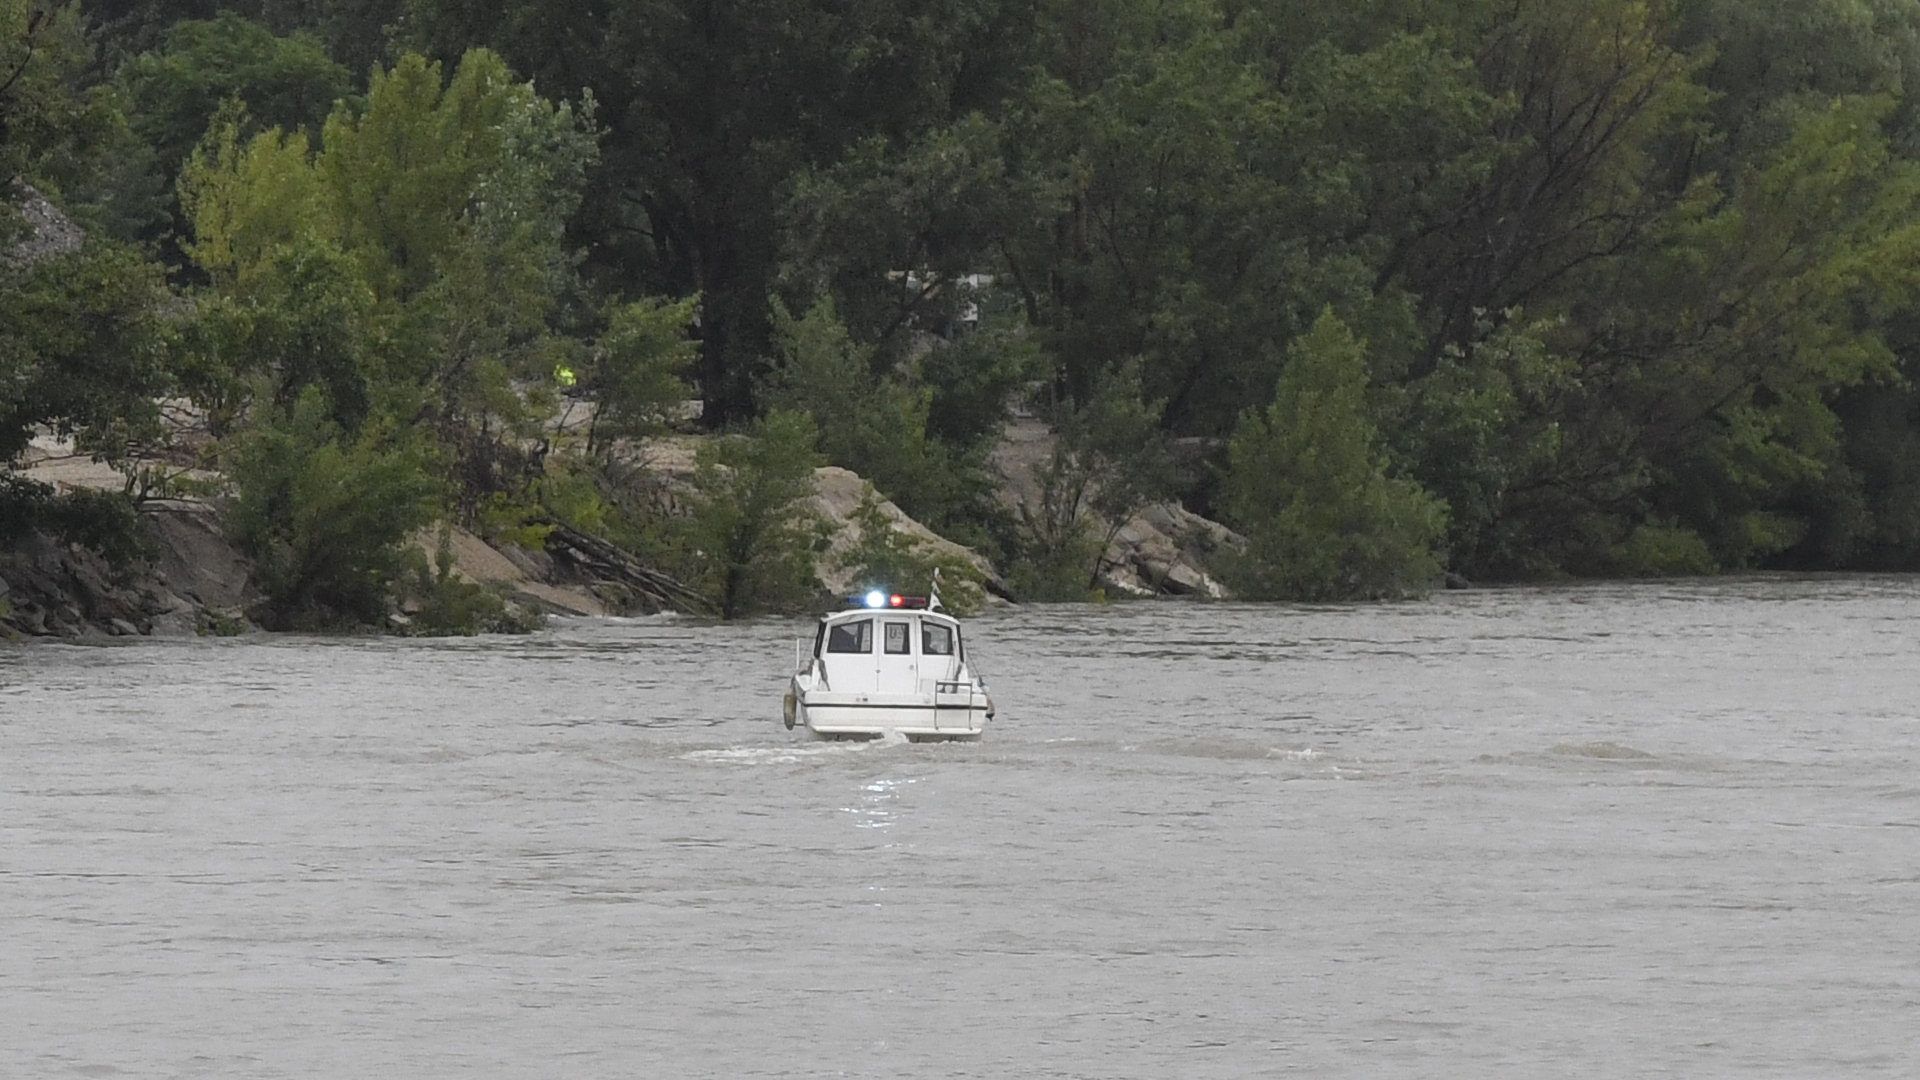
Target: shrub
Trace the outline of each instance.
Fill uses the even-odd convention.
[[[311,387],[288,410],[270,413],[224,448],[225,467],[234,489],[227,520],[235,542],[255,561],[256,579],[268,598],[260,617],[271,628],[315,628],[379,622],[387,611],[395,579],[404,567],[409,538],[436,515],[444,484],[434,476],[429,455],[415,440],[373,424],[355,436],[346,436],[330,418],[327,400]]]
[[[1089,582],[1089,567],[1095,566],[1104,553],[1104,545],[1088,529],[1080,528],[1065,534],[1053,536],[1047,544],[1029,544],[1016,553],[1007,576],[1009,588],[1015,596],[1024,601],[1043,602],[1077,602],[1098,599],[1100,595]]]
[[[1434,549],[1444,530],[1445,505],[1411,480],[1389,478],[1376,429],[1365,409],[1366,369],[1363,346],[1330,310],[1292,347],[1270,408],[1245,414],[1229,446],[1229,466],[1224,486],[1228,511],[1250,542],[1244,555],[1227,560],[1223,569],[1230,585],[1247,598],[1323,601],[1398,597],[1425,591],[1442,570]]]
[[[814,492],[815,428],[805,415],[776,411],[763,418],[747,434],[724,437],[702,447],[698,454],[689,515],[680,523],[693,572],[714,599],[724,618],[732,619],[756,610],[792,609],[819,592],[812,561],[824,543],[824,525],[799,503]]]
[[[860,540],[839,558],[839,568],[854,573],[858,589],[883,588],[917,595],[932,582],[938,570],[942,606],[958,616],[978,612],[984,601],[983,577],[973,564],[964,559],[932,551],[914,537],[895,527],[892,517],[883,510],[879,495],[870,485],[850,520],[860,531]]]
[[[1626,541],[1614,546],[1609,553],[1608,566],[1617,575],[1632,577],[1682,576],[1713,574],[1718,568],[1706,543],[1696,532],[1683,528],[1645,524],[1635,528]]]
[[[410,618],[404,629],[413,636],[470,636],[481,633],[521,633],[538,627],[539,616],[513,608],[494,588],[461,578],[454,573],[450,526],[442,528],[435,556],[431,561],[417,548],[408,552],[407,571],[399,581],[404,597],[401,606]]]
[[[587,387],[598,403],[588,434],[588,452],[605,451],[610,440],[645,438],[665,430],[691,391],[683,377],[697,356],[697,344],[688,336],[688,325],[695,320],[696,301],[692,299],[671,303],[655,298],[618,306],[610,312],[608,326],[591,352],[586,377]]]
[[[116,565],[151,555],[150,542],[132,500],[119,492],[77,490],[58,496],[50,486],[24,477],[0,474],[0,552],[19,544],[30,532],[41,531],[60,541],[89,548]]]
[[[911,365],[899,370],[876,370],[876,348],[855,342],[838,317],[831,300],[822,300],[798,318],[776,304],[775,323],[781,357],[760,392],[770,408],[807,414],[818,424],[817,447],[828,463],[857,472],[911,515],[923,521],[935,520],[977,496],[980,457],[960,453],[930,437],[928,425],[933,396]]]
[[[1023,509],[1022,559],[1028,566],[1015,577],[1038,591],[1019,593],[1032,599],[1084,599],[1093,595],[1107,547],[1129,519],[1147,505],[1172,494],[1180,478],[1159,422],[1163,405],[1143,398],[1139,362],[1133,361],[1099,379],[1085,401],[1062,406],[1054,411],[1053,424],[1057,436],[1052,457],[1039,473],[1041,487],[1039,507]]]

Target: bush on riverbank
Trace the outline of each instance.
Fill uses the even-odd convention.
[[[937,571],[942,605],[952,613],[961,616],[976,613],[984,604],[985,592],[980,572],[966,560],[932,553],[901,530],[895,528],[891,517],[883,511],[878,493],[869,485],[848,524],[859,534],[858,542],[839,557],[840,568],[853,574],[854,590],[862,593],[875,588],[915,595],[930,589]]]
[[[700,447],[689,511],[681,527],[689,565],[726,619],[764,610],[799,609],[819,592],[812,561],[825,542],[823,523],[798,505],[813,491],[816,430],[811,420],[799,413],[773,412],[741,434],[718,439]]]
[[[1410,480],[1389,477],[1377,430],[1367,413],[1365,348],[1330,310],[1289,351],[1292,359],[1280,379],[1272,405],[1245,414],[1229,448],[1229,466],[1224,486],[1233,524],[1247,536],[1247,551],[1227,560],[1227,579],[1239,594],[1248,598],[1316,601],[1395,598],[1423,593],[1439,579],[1442,565],[1435,549],[1443,533],[1446,507]]]
[[[444,484],[433,478],[431,453],[416,437],[377,424],[350,435],[333,422],[326,397],[311,387],[287,409],[271,411],[226,445],[223,462],[233,490],[226,517],[233,539],[254,562],[257,581],[267,597],[260,620],[272,629],[322,629],[384,622],[397,580],[405,567],[410,538],[435,518],[444,498]]]

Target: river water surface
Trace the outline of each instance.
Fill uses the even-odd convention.
[[[1920,579],[1820,578],[1449,593],[1419,604],[1341,609],[1164,604],[1013,609],[970,621],[969,653],[988,674],[1003,714],[980,745],[804,744],[778,726],[779,697],[800,622],[571,621],[534,636],[445,642],[264,637],[103,647],[0,646],[0,1077],[565,1077],[1916,1076],[1920,1063]]]

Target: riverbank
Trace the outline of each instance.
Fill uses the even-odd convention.
[[[145,556],[116,563],[83,547],[38,535],[0,557],[0,636],[61,639],[228,634],[255,631],[262,598],[251,563],[228,537],[215,498],[146,501],[140,514]],[[415,542],[430,565],[445,551],[455,578],[487,587],[507,604],[510,624],[531,624],[546,616],[607,616],[692,608],[635,589],[632,560],[592,537],[569,529],[550,534],[539,549],[489,540],[467,529],[427,530]],[[1231,531],[1172,504],[1150,505],[1113,529],[1096,580],[1108,595],[1119,597],[1170,595],[1225,599],[1228,591],[1205,570],[1208,557],[1239,542]],[[825,525],[826,543],[814,554],[814,574],[823,595],[842,595],[857,585],[849,554],[862,546],[872,520],[861,512],[873,490],[863,476],[828,465],[814,470],[813,492],[801,505]],[[1040,499],[1039,473],[1052,453],[1051,433],[1033,420],[1011,422],[993,458],[1003,508],[1017,517]],[[54,438],[41,437],[9,472],[63,492],[124,490],[126,476]],[[877,520],[923,557],[964,564],[976,575],[990,603],[1016,599],[1003,572],[985,555],[936,533],[884,498],[874,503]],[[655,440],[645,448],[647,482],[681,490],[691,481],[702,437],[678,436]],[[411,633],[416,611],[398,601],[385,629]],[[217,489],[220,477],[200,472],[195,478]]]

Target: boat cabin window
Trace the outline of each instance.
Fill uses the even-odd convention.
[[[827,653],[865,654],[872,652],[872,620],[858,620],[833,625],[828,628],[827,643]]]
[[[953,654],[953,632],[949,627],[929,622],[922,622],[922,655],[948,656]]]
[[[910,654],[909,623],[889,621],[883,624],[884,630],[884,649],[887,654],[903,655]]]

